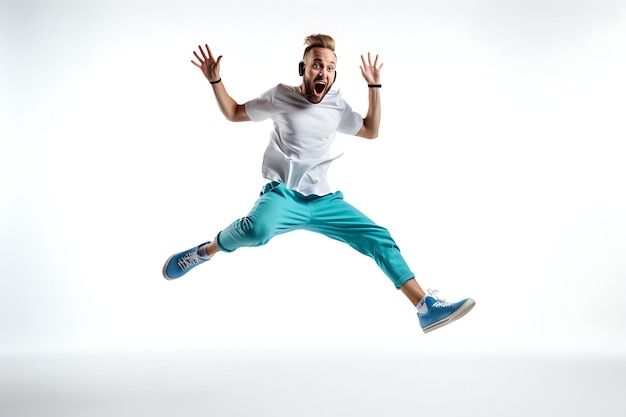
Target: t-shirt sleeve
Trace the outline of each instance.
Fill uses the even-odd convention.
[[[342,119],[337,129],[337,132],[350,135],[356,135],[362,126],[363,124],[363,117],[358,113],[352,110],[351,106],[344,102],[345,110],[344,110]]]
[[[267,91],[257,98],[250,100],[244,104],[246,112],[252,121],[257,122],[265,120],[271,117],[277,109],[274,104],[274,100],[276,89],[275,87]]]

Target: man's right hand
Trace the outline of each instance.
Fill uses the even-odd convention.
[[[208,45],[205,44],[206,51],[199,45],[198,47],[200,52],[200,56],[196,51],[192,52],[198,61],[192,60],[191,61],[196,67],[200,68],[207,80],[211,82],[219,81],[221,77],[220,76],[220,62],[222,58],[221,54],[217,59],[214,58]]]

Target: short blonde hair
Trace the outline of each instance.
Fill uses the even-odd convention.
[[[331,36],[323,34],[314,34],[307,36],[304,40],[305,50],[303,56],[305,58],[307,54],[312,48],[319,47],[329,49],[334,52],[335,50],[335,41]]]

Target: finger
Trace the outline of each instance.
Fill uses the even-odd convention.
[[[204,51],[200,45],[198,47],[204,60],[207,60],[208,59],[207,56],[206,56]],[[194,53],[195,55],[195,52]]]
[[[200,58],[198,54],[194,51],[193,53],[199,62],[202,63],[203,61],[204,60]]]
[[[193,60],[191,60],[191,63],[197,67],[201,69],[202,68],[201,64],[199,64]]]
[[[209,47],[208,44],[205,44],[205,48],[206,48],[209,59],[210,58],[211,60],[213,56],[212,52]]]

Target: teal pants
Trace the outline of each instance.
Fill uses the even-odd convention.
[[[275,236],[295,230],[306,230],[322,234],[339,241],[346,243],[361,253],[372,258],[398,289],[414,276],[402,256],[398,247],[386,229],[379,226],[343,199],[342,192],[337,192],[322,196],[305,196],[289,189],[283,183],[271,182],[265,186],[254,206],[248,215],[234,222],[218,234],[216,241],[219,248],[225,252],[232,252],[241,247],[251,247],[263,245]]]

